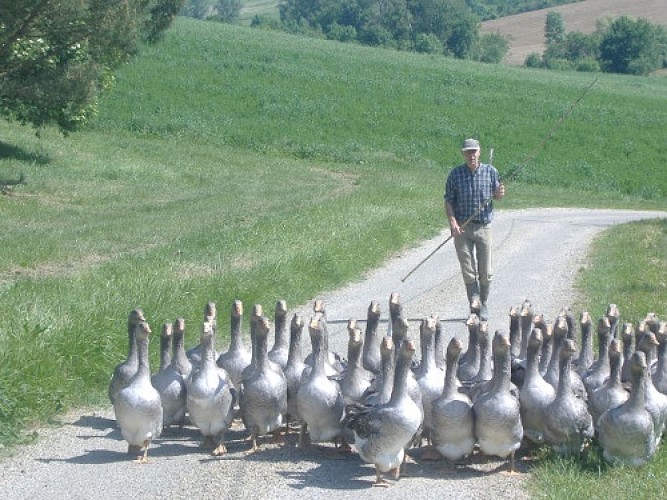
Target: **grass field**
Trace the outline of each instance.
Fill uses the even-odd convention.
[[[138,59],[118,72],[116,87],[100,105],[100,114],[88,130],[65,138],[49,128],[37,138],[32,130],[0,121],[0,179],[17,179],[23,172],[28,184],[6,189],[0,199],[2,246],[0,257],[0,394],[0,443],[7,445],[28,439],[23,430],[74,406],[104,402],[110,373],[126,352],[125,320],[130,309],[141,306],[154,329],[178,316],[186,317],[188,346],[195,344],[204,305],[212,299],[220,305],[219,332],[229,332],[225,311],[233,299],[268,305],[283,297],[291,306],[349,281],[399,251],[439,232],[444,223],[441,203],[444,180],[449,168],[460,161],[459,140],[473,134],[495,149],[495,163],[502,173],[522,167],[504,207],[561,206],[667,209],[667,177],[659,174],[667,159],[663,125],[667,122],[667,81],[663,79],[602,75],[575,109],[569,109],[591,82],[589,75],[508,68],[309,39],[179,18],[162,45],[147,48]],[[634,225],[630,243],[616,233],[604,243],[600,259],[617,267],[602,268],[603,276],[583,274],[580,282],[584,295],[597,300],[604,278],[623,291],[625,318],[638,319],[650,309],[667,316],[664,288],[645,295],[640,268],[659,283],[667,282],[667,228],[661,223]],[[540,473],[536,478],[537,489],[557,480]],[[537,147],[555,125],[561,126],[544,147]],[[598,270],[594,253],[590,269]]]

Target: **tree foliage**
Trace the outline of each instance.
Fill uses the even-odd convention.
[[[113,83],[113,71],[137,54],[141,42],[155,42],[169,25],[182,5],[183,0],[14,0],[0,4],[0,114],[8,119],[32,125],[38,129],[48,124],[55,124],[65,133],[77,130],[95,112],[100,94]]]
[[[476,58],[482,48],[487,60],[503,58],[509,47],[505,40],[494,36],[488,37],[480,44],[480,20],[464,0],[282,0],[279,9],[282,24],[293,33],[298,26],[302,32],[304,24],[313,32],[321,31],[330,39],[350,41],[355,40],[363,44],[392,47],[429,53],[438,52],[460,58]],[[497,42],[497,47],[489,47]]]
[[[623,15],[611,23],[608,29],[602,36],[600,47],[600,62],[603,70],[609,72],[641,75],[649,73],[663,66],[667,52],[667,34],[662,26],[652,24],[643,18],[635,20]]]
[[[529,67],[542,67],[550,69],[560,69],[584,71],[601,71],[630,74],[643,75],[665,66],[667,59],[667,35],[664,27],[652,24],[643,18],[635,20],[625,16],[598,23],[596,31],[590,34],[575,32],[566,33],[562,24],[562,18],[547,15],[545,27],[546,48],[541,58],[535,52],[526,58],[525,65]]]

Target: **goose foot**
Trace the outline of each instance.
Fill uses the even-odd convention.
[[[379,469],[376,466],[376,479],[372,486],[375,487],[381,487],[386,488],[390,486],[391,484],[383,478],[381,473]]]
[[[143,455],[138,456],[136,460],[134,460],[134,462],[140,464],[144,464],[148,463],[147,453],[148,451],[149,441],[145,441],[143,447],[144,451]],[[141,451],[141,447],[137,447],[140,449]]]
[[[298,444],[298,448],[303,449],[307,449],[310,445],[310,437],[308,433],[307,432],[307,425],[304,423],[301,427],[299,435]]]
[[[258,451],[260,451],[260,449],[257,443],[257,437],[255,432],[253,432],[250,437],[249,439],[251,442],[251,447],[246,454],[249,455],[254,453]]]
[[[227,453],[227,451],[226,447],[224,443],[220,443],[212,452],[213,457],[214,456],[219,456]]]

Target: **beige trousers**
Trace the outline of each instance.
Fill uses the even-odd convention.
[[[491,283],[493,273],[491,248],[492,246],[492,237],[490,225],[470,223],[464,229],[464,233],[454,238],[454,242],[464,281],[466,285],[473,283],[477,280],[481,286]]]

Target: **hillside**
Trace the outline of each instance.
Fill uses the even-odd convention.
[[[607,18],[613,18],[625,15],[635,18],[644,18],[658,24],[667,25],[667,8],[664,0],[586,0],[581,2],[529,12],[482,23],[482,32],[498,32],[511,38],[511,48],[504,61],[512,65],[522,65],[528,55],[533,52],[541,53],[545,50],[544,39],[544,29],[547,13],[553,11],[562,13],[566,31],[579,31],[587,34],[595,31],[597,21]]]

